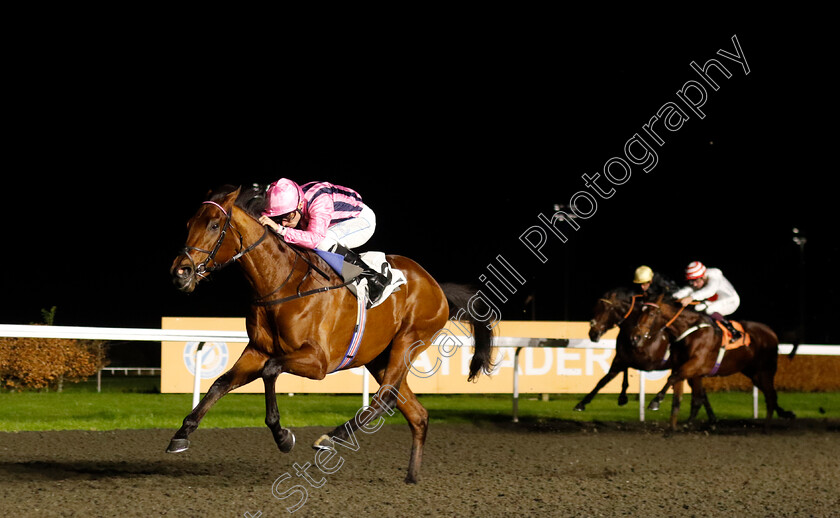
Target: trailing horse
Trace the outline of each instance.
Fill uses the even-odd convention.
[[[641,345],[665,338],[681,352],[674,357],[675,365],[665,385],[649,404],[651,408],[658,407],[669,387],[686,379],[692,380],[692,402],[689,422],[695,417],[701,403],[707,403],[706,393],[702,385],[702,378],[706,376],[728,376],[739,372],[745,375],[764,393],[768,422],[776,412],[782,418],[794,418],[794,414],[778,406],[774,380],[777,368],[778,348],[778,337],[769,327],[762,323],[745,321],[741,323],[751,339],[749,345],[726,350],[721,330],[708,315],[684,308],[674,301],[665,300],[660,296],[656,301],[644,303],[636,326],[631,335],[631,340]],[[705,406],[711,423],[716,419],[710,408]]]
[[[228,190],[212,195],[188,222],[188,235],[185,248],[175,259],[170,271],[179,290],[191,293],[202,280],[229,264],[238,263],[253,291],[254,301],[245,322],[250,342],[232,368],[218,378],[172,438],[167,452],[180,452],[190,447],[188,438],[214,403],[231,390],[261,378],[265,386],[266,422],[281,452],[289,452],[295,444],[294,433],[280,424],[274,385],[281,372],[319,380],[335,370],[365,366],[380,385],[372,405],[316,442],[315,449],[334,449],[334,441],[346,441],[350,434],[398,408],[407,420],[412,433],[412,446],[406,482],[417,482],[428,425],[428,413],[409,388],[406,377],[410,364],[434,339],[450,317],[462,318],[470,323],[476,350],[470,365],[469,381],[492,369],[492,331],[468,310],[475,305],[462,287],[452,286],[445,290],[417,263],[402,256],[387,256],[390,266],[403,272],[408,282],[379,305],[367,310],[365,330],[353,354],[347,346],[357,338],[357,297],[346,288],[347,282],[330,269],[313,251],[294,248],[256,221],[263,202],[260,190]]]
[[[636,343],[631,340],[631,334],[636,325],[643,303],[643,296],[628,288],[616,288],[605,293],[597,302],[593,310],[594,316],[590,323],[590,341],[597,342],[605,332],[618,325],[619,331],[616,340],[616,353],[608,371],[599,381],[591,392],[584,397],[575,407],[575,411],[583,411],[601,389],[619,374],[623,373],[622,389],[617,401],[621,407],[627,403],[626,392],[628,388],[627,371],[629,367],[642,371],[664,370],[672,368],[674,364],[670,343],[665,336],[643,343]],[[683,388],[683,383],[674,385],[674,394],[672,408],[672,421],[678,416]]]

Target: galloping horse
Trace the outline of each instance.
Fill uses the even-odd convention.
[[[594,309],[594,317],[590,324],[590,340],[597,343],[605,332],[614,327],[619,325],[619,333],[616,340],[616,354],[608,371],[596,385],[594,389],[575,406],[575,411],[583,411],[601,389],[622,371],[624,375],[621,392],[618,398],[618,403],[621,407],[627,403],[626,393],[628,386],[627,369],[632,368],[642,371],[663,370],[672,368],[674,364],[670,343],[664,336],[644,344],[633,342],[630,337],[642,308],[642,296],[627,288],[616,288],[605,293],[597,302]],[[683,383],[674,384],[674,389],[671,420],[675,422],[680,406],[680,400],[683,390]]]
[[[384,412],[392,413],[395,405],[407,419],[412,433],[412,446],[406,482],[417,482],[428,425],[428,413],[409,388],[406,378],[411,363],[432,341],[450,317],[468,320],[474,335],[475,353],[471,361],[469,380],[492,369],[492,331],[468,309],[476,307],[466,288],[456,285],[440,286],[419,264],[402,256],[387,256],[390,266],[403,272],[408,282],[377,306],[367,310],[365,331],[354,357],[347,350],[356,326],[357,300],[344,281],[313,252],[292,247],[256,220],[265,201],[260,189],[242,191],[230,188],[211,196],[188,222],[187,245],[174,261],[170,272],[178,289],[191,293],[200,281],[228,264],[238,263],[256,296],[246,320],[249,343],[232,368],[219,377],[173,437],[166,452],[185,451],[189,446],[188,438],[214,403],[231,390],[262,377],[265,386],[266,422],[279,449],[286,454],[295,445],[294,433],[280,425],[274,383],[282,372],[317,380],[338,369],[365,366],[380,385],[372,405],[315,442],[315,449],[333,449],[334,441],[344,441],[358,429],[370,430]]]
[[[669,387],[685,379],[692,380],[692,401],[689,422],[696,416],[701,402],[706,403],[706,410],[711,423],[716,419],[708,404],[702,381],[703,376],[727,376],[739,372],[745,375],[764,393],[767,411],[767,421],[772,418],[774,411],[782,418],[795,418],[794,414],[779,407],[774,383],[778,354],[778,338],[771,328],[761,323],[745,321],[740,322],[751,339],[749,346],[744,346],[726,351],[722,359],[718,364],[718,354],[721,349],[722,332],[708,315],[684,307],[671,300],[664,301],[661,295],[655,302],[648,302],[643,305],[637,324],[631,335],[631,341],[642,344],[661,340],[663,336],[674,345],[684,344],[678,349],[683,352],[675,357],[675,366],[665,385],[650,403],[651,408],[658,407]]]

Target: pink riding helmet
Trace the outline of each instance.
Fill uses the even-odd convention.
[[[282,178],[269,186],[266,193],[267,201],[266,207],[262,214],[269,217],[274,217],[289,213],[297,209],[300,201],[303,199],[303,192],[299,185],[295,182],[286,178]]]
[[[687,267],[685,271],[687,280],[691,280],[698,279],[704,277],[706,272],[706,268],[701,262],[697,261],[692,261]]]

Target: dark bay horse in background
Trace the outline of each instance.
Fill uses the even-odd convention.
[[[313,252],[292,247],[256,220],[265,201],[262,189],[229,189],[213,194],[189,221],[186,246],[173,262],[171,273],[178,289],[191,293],[200,281],[228,264],[238,263],[252,289],[255,300],[245,321],[250,342],[231,369],[219,377],[174,435],[167,452],[180,452],[190,447],[188,438],[214,403],[231,390],[261,378],[265,386],[266,422],[281,452],[289,452],[295,444],[294,433],[280,425],[274,384],[281,372],[319,380],[342,365],[356,324],[357,301],[342,279]],[[346,441],[357,429],[370,430],[368,425],[396,406],[408,421],[413,439],[406,482],[417,482],[428,425],[428,413],[409,388],[406,377],[411,363],[431,342],[452,316],[470,322],[476,351],[471,361],[469,380],[492,369],[492,331],[469,310],[475,304],[466,288],[456,285],[441,286],[417,263],[400,255],[386,257],[391,266],[404,272],[407,283],[376,307],[367,311],[365,332],[354,358],[342,368],[365,366],[380,385],[371,405],[315,443],[314,448],[332,449],[335,441]]]
[[[722,332],[708,315],[686,308],[672,300],[659,297],[656,301],[643,304],[637,324],[631,333],[631,341],[642,344],[661,341],[664,337],[677,347],[672,372],[665,385],[651,402],[651,407],[658,406],[670,386],[688,379],[692,384],[692,402],[689,422],[695,417],[701,403],[705,404],[710,423],[716,419],[709,406],[702,380],[704,376],[728,376],[739,372],[745,375],[764,393],[768,422],[775,411],[781,418],[795,418],[794,414],[779,407],[774,382],[778,356],[778,337],[768,326],[758,322],[740,321],[751,338],[750,345],[726,351],[718,366],[718,354],[721,348]]]
[[[590,324],[590,340],[597,343],[605,332],[618,325],[619,331],[616,341],[616,354],[608,371],[596,385],[594,389],[575,406],[575,410],[583,411],[601,389],[620,373],[624,374],[621,391],[617,403],[622,406],[627,403],[627,368],[633,368],[641,371],[670,370],[674,365],[670,342],[663,336],[645,343],[634,343],[631,339],[631,333],[634,329],[643,304],[644,296],[629,288],[616,288],[605,293],[597,302],[594,309],[594,317]],[[674,384],[674,396],[672,408],[672,421],[675,421],[680,409],[680,401],[683,390],[683,383]]]

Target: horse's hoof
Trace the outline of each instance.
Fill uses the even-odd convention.
[[[628,398],[625,394],[625,396],[619,396],[618,401],[618,405],[621,406],[625,406],[628,402]]]
[[[331,438],[327,435],[323,435],[316,440],[312,447],[316,450],[334,450],[335,446]]]
[[[189,448],[190,442],[188,439],[172,439],[167,449],[166,448],[166,453],[177,453],[185,451]]]
[[[581,403],[578,403],[574,408],[573,410],[576,411],[584,411],[586,406]]]
[[[648,409],[652,411],[658,411],[660,407],[659,402],[654,400],[649,404]]]
[[[284,437],[278,440],[277,441],[278,447],[282,453],[288,453],[295,447],[296,439],[294,434],[291,430],[283,429]]]

